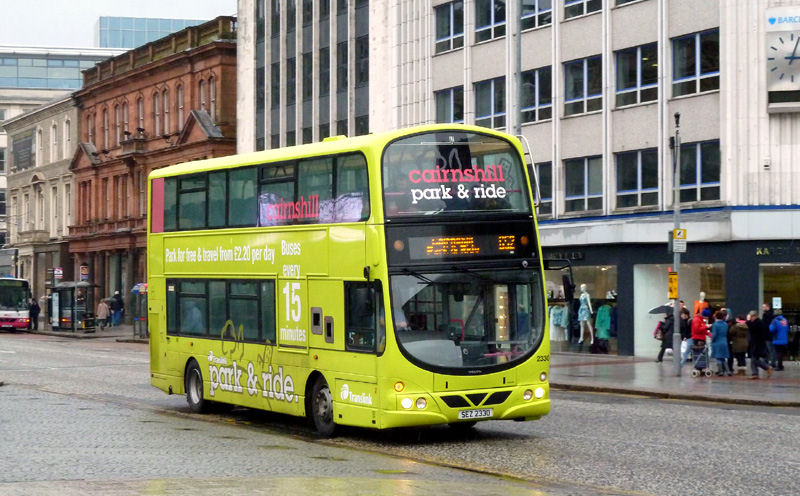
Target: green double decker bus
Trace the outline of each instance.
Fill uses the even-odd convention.
[[[529,178],[518,139],[481,127],[448,124],[423,126],[353,138],[333,137],[318,143],[168,166],[150,173],[148,192],[148,317],[152,384],[170,394],[185,394],[192,411],[202,412],[212,401],[308,417],[322,435],[332,435],[338,424],[378,429],[438,424],[466,427],[482,420],[536,420],[549,412],[549,351],[542,261]]]

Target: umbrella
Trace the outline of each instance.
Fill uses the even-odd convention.
[[[673,304],[671,303],[665,303],[667,304],[660,305],[653,308],[647,313],[651,314],[664,314],[671,313],[673,310]]]

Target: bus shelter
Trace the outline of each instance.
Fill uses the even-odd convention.
[[[94,332],[96,323],[93,299],[95,285],[85,281],[67,281],[58,283],[50,289],[48,300],[52,329],[58,331],[71,331]]]

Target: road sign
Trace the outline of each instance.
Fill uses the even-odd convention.
[[[54,267],[53,272],[53,277],[56,279],[62,279],[63,277],[63,268],[61,267]]]
[[[671,252],[676,253],[685,253],[686,251],[687,243],[686,239],[687,235],[686,229],[672,229]]]
[[[668,277],[668,299],[678,299],[678,272],[669,272]]]

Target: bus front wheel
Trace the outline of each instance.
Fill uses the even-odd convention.
[[[333,407],[332,396],[329,387],[323,376],[319,376],[315,382],[312,390],[310,412],[314,425],[318,433],[323,436],[328,437],[332,436],[335,430],[336,426],[333,419]]]
[[[203,413],[207,408],[207,402],[204,398],[203,387],[203,380],[201,371],[196,361],[192,361],[186,370],[185,381],[185,389],[187,402],[191,411],[195,413]]]

